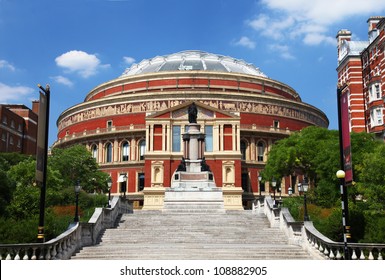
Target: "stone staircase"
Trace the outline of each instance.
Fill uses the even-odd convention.
[[[288,245],[288,240],[279,228],[271,228],[266,216],[248,211],[228,211],[222,214],[186,213],[179,214],[175,213],[165,213],[153,211],[137,211],[133,214],[124,214],[117,228],[107,229],[104,233],[99,244],[91,247],[85,247],[71,259],[92,259],[127,260],[131,259],[176,260],[194,260],[205,259],[222,260],[231,259],[235,260],[258,259],[278,260],[287,259],[308,259],[312,258],[300,246]]]

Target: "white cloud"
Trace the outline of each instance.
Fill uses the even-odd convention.
[[[75,84],[72,81],[65,77],[60,75],[56,76],[50,77],[52,79],[56,82],[60,84],[62,84],[69,87],[71,87]]]
[[[351,17],[364,15],[368,16],[377,15],[385,10],[385,1],[371,0],[364,1],[360,0],[268,0],[261,0],[262,5],[269,12],[257,15],[254,19],[247,21],[247,24],[262,35],[275,40],[297,40],[300,38],[304,44],[311,45],[317,45],[322,44],[335,45],[335,30],[330,27],[346,20]]]
[[[10,86],[0,82],[0,103],[6,103],[17,102],[24,99],[30,95],[35,92],[35,89],[29,87],[23,86]]]
[[[295,59],[295,56],[291,54],[289,46],[285,45],[273,44],[269,46],[270,51],[277,53],[277,55],[281,57],[286,60],[290,60]]]
[[[105,68],[111,65],[102,65],[98,57],[94,54],[89,54],[83,51],[73,50],[59,56],[55,59],[56,63],[59,67],[63,68],[70,72],[74,72],[78,74],[84,78],[87,78],[96,74],[100,68]]]
[[[136,60],[134,58],[126,56],[124,56],[123,59],[125,64],[129,65],[133,64]]]
[[[17,69],[12,65],[12,64],[5,60],[0,60],[0,69],[7,69],[13,72]]]
[[[255,49],[256,45],[256,43],[249,38],[245,36],[241,37],[236,43],[235,41],[235,45],[241,46],[251,49]]]

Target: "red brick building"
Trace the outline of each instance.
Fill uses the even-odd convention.
[[[374,133],[380,138],[384,138],[384,110],[385,70],[384,52],[385,46],[385,17],[372,17],[367,20],[368,26],[368,41],[351,41],[352,33],[347,30],[340,30],[337,35],[338,47],[338,65],[337,69],[338,75],[338,84],[343,90],[343,94],[347,94],[349,103],[351,131],[359,132],[364,131],[370,133]]]
[[[24,105],[16,105],[4,104],[0,105],[0,133],[1,137],[0,146],[0,152],[16,152],[31,155],[35,155],[36,153],[38,113],[39,103],[38,101],[34,101],[32,110]]]
[[[112,193],[117,194],[125,191],[129,197],[144,198],[145,207],[150,205],[156,207],[162,204],[162,197],[165,188],[170,187],[171,176],[180,162],[184,150],[182,138],[188,119],[187,107],[194,101],[198,108],[197,120],[206,136],[205,145],[205,157],[214,174],[217,186],[224,188],[225,205],[229,210],[241,202],[242,192],[244,202],[260,193],[264,194],[272,191],[267,184],[259,186],[258,172],[264,168],[268,153],[275,141],[288,136],[291,132],[300,130],[309,125],[328,127],[328,120],[324,113],[312,106],[302,102],[298,93],[288,85],[269,78],[257,68],[239,59],[198,51],[186,51],[165,56],[158,56],[133,65],[118,78],[99,85],[87,94],[83,103],[73,106],[62,113],[57,121],[58,131],[58,139],[55,145],[61,147],[80,143],[86,145],[103,170],[111,175],[113,180]],[[287,193],[290,186],[295,185],[296,178],[289,179],[283,181],[282,194]]]

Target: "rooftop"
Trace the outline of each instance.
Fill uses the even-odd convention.
[[[153,58],[143,60],[137,64],[134,64],[125,70],[121,77],[130,76],[141,74],[168,71],[209,71],[220,72],[239,73],[264,77],[268,77],[256,67],[242,60],[233,58],[228,56],[218,55],[201,51],[183,51],[177,53],[161,56],[157,56]]]

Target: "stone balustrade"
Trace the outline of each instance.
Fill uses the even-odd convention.
[[[113,227],[120,214],[132,212],[132,204],[126,200],[118,197],[113,197],[110,208],[96,208],[94,214],[87,223],[72,223],[67,230],[55,238],[46,242],[42,243],[12,244],[0,244],[0,260],[47,260],[70,259],[73,254],[81,249],[82,247],[94,245],[98,242],[98,238],[105,229]]]
[[[301,246],[315,259],[326,259],[339,260],[344,259],[344,243],[332,241],[317,230],[311,221],[300,222],[296,222],[291,215],[287,208],[279,208],[274,206],[273,200],[270,196],[266,196],[264,202],[257,201],[257,204],[253,206],[253,210],[265,214],[269,220],[272,227],[280,227],[289,239],[289,243]],[[385,244],[363,243],[348,243],[347,245],[351,255],[351,260],[383,260],[383,255],[385,255]]]

